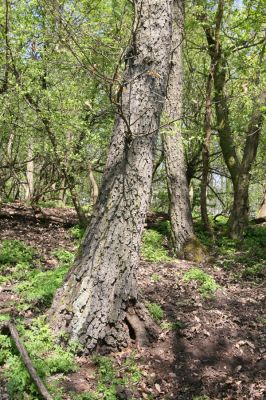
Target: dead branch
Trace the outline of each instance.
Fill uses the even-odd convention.
[[[51,396],[41,380],[38,375],[36,369],[35,369],[26,349],[19,336],[19,334],[16,327],[14,323],[9,321],[10,322],[7,322],[1,323],[0,327],[0,331],[4,329],[7,329],[13,339],[22,359],[24,364],[28,371],[38,390],[44,400],[53,400],[52,396]]]

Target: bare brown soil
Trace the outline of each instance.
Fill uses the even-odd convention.
[[[192,400],[205,395],[206,399],[241,400],[266,400],[266,335],[265,286],[235,278],[225,271],[213,266],[211,261],[199,267],[213,276],[221,287],[212,299],[205,299],[199,294],[197,284],[193,282],[185,282],[182,278],[184,273],[195,264],[184,261],[166,263],[150,263],[142,261],[139,268],[139,286],[145,301],[160,304],[164,312],[164,322],[176,323],[176,329],[172,329],[165,324],[161,330],[158,341],[145,348],[139,349],[133,341],[131,348],[113,355],[118,365],[134,350],[135,358],[143,373],[143,377],[134,394],[135,399]],[[74,244],[69,232],[62,224],[52,222],[46,223],[26,219],[2,218],[0,222],[0,240],[7,238],[21,240],[37,249],[44,262],[51,268],[56,267],[56,261],[50,252],[60,247],[73,250]],[[80,370],[65,377],[65,388],[79,393],[95,389],[95,366],[89,357],[80,357],[78,361],[80,365]],[[9,301],[14,301],[15,295],[10,286],[3,286],[0,290],[0,309],[8,308]],[[130,393],[121,389],[119,399],[130,399]],[[3,381],[0,393],[0,399],[7,399]]]

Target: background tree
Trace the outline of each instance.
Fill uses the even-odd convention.
[[[184,153],[181,133],[182,101],[182,86],[183,82],[182,63],[183,26],[184,14],[184,2],[181,0],[174,3],[174,20],[172,42],[171,68],[167,88],[167,95],[164,110],[164,120],[167,126],[162,128],[162,134],[169,195],[169,210],[171,226],[173,246],[174,251],[178,254],[182,254],[184,246],[194,239],[193,223],[191,211]]]

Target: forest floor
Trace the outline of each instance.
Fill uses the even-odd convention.
[[[199,263],[171,259],[157,262],[141,261],[138,274],[140,291],[152,315],[160,327],[159,339],[146,348],[138,349],[133,340],[131,347],[121,352],[112,355],[111,364],[105,364],[105,368],[113,368],[109,378],[102,379],[101,383],[110,389],[99,389],[99,378],[98,365],[94,358],[82,356],[75,358],[79,370],[62,375],[58,373],[49,380],[60,378],[64,389],[60,399],[95,399],[88,394],[97,391],[99,398],[110,400],[116,399],[207,400],[223,399],[240,400],[266,399],[266,321],[265,298],[265,277],[260,273],[253,279],[252,274],[241,261],[242,253],[235,250],[223,255],[214,251],[205,262]],[[35,249],[37,253],[36,260],[39,260],[46,270],[55,270],[58,266],[58,260],[55,256],[55,251],[62,249],[73,252],[78,244],[73,237],[73,230],[64,227],[61,223],[51,222],[46,224],[42,222],[13,218],[1,218],[0,240],[18,240]],[[10,308],[14,311],[21,300],[20,293],[15,288],[18,280],[23,279],[18,275],[14,278],[0,281],[0,313],[8,313]],[[4,363],[0,370],[0,399],[38,399],[33,395],[23,394],[8,397]],[[21,307],[16,310],[16,317],[24,321],[30,321],[42,312],[42,307]],[[135,378],[126,385],[117,384],[121,375],[127,371],[123,365],[128,358],[133,360]],[[111,390],[114,381],[116,385],[116,396]],[[234,264],[229,263],[234,256]],[[200,276],[199,269],[205,273]]]

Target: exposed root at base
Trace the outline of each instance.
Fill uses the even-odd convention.
[[[127,311],[125,320],[130,329],[134,332],[136,343],[138,347],[143,347],[148,345],[157,339],[159,335],[159,328],[154,322],[149,315],[144,305],[139,305],[135,307],[129,307]]]

